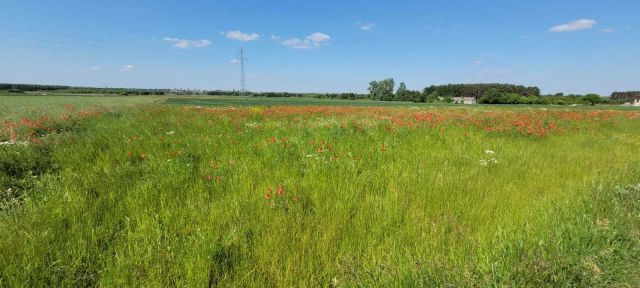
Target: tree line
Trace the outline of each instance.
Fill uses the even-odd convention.
[[[611,96],[612,101],[613,100],[617,100],[625,102],[631,102],[637,99],[640,99],[640,91],[629,91],[627,92],[613,92]]]
[[[490,83],[433,85],[425,87],[422,91],[409,90],[404,83],[400,83],[394,93],[395,82],[393,78],[389,78],[378,81],[373,81],[369,83],[369,99],[385,101],[411,101],[419,103],[428,103],[439,102],[450,103],[463,102],[465,98],[473,98],[477,103],[484,104],[533,104],[556,105],[586,104],[593,105],[601,103],[614,104],[622,104],[620,100],[613,97],[609,98],[605,98],[595,94],[580,95],[576,94],[565,95],[561,93],[550,95],[541,95],[539,87],[508,84]],[[640,93],[634,94],[640,97]]]
[[[131,95],[163,95],[170,90],[164,89],[144,89],[122,88],[106,88],[84,87],[78,87],[58,85],[23,84],[16,84],[0,83],[0,91],[4,90],[11,93],[20,93],[42,91],[40,92],[53,91],[62,93],[81,94],[108,94]]]
[[[143,95],[208,95],[231,96],[278,97],[305,97],[352,100],[366,99],[384,101],[409,101],[419,103],[428,103],[439,102],[450,103],[461,102],[463,98],[472,98],[481,104],[533,104],[556,105],[587,104],[595,105],[600,103],[613,104],[620,104],[640,98],[640,91],[620,92],[614,92],[609,98],[594,94],[583,95],[573,94],[566,95],[562,93],[546,95],[541,95],[539,87],[508,84],[491,83],[430,85],[420,91],[407,89],[405,83],[400,83],[396,90],[394,78],[369,82],[368,94],[352,93],[303,93],[281,92],[246,92],[222,90],[157,89],[103,88],[66,86],[60,85],[14,84],[0,83],[0,90],[15,93],[20,93],[38,91],[53,91],[65,93],[92,94]]]
[[[72,86],[52,85],[24,84],[12,84],[0,83],[0,91],[4,90],[11,93],[19,93],[40,91],[44,92],[51,91],[74,94],[95,94],[128,95],[187,95],[185,96],[196,95],[239,96],[270,97],[304,97],[355,100],[368,98],[367,94],[351,93],[303,93],[281,92],[246,92],[222,90],[203,90],[181,89],[143,89],[119,88],[74,87]]]

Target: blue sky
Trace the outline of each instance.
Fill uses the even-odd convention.
[[[640,90],[640,0],[531,1],[496,0],[384,1],[210,1],[118,0],[106,1],[0,0],[0,82],[34,83],[110,87],[220,89],[239,89],[239,65],[233,63],[240,46],[244,47],[248,61],[247,65],[248,89],[254,91],[338,92],[365,92],[369,81],[391,77],[413,89],[421,89],[430,84],[496,82],[539,86],[544,93],[598,93],[607,95],[616,90]]]

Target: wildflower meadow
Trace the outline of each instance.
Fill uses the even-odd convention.
[[[593,109],[468,106],[464,107],[281,106],[208,107],[158,104],[151,101],[125,107],[109,108],[75,104],[60,107],[55,114],[4,117],[0,133],[0,287],[480,287],[545,286],[620,287],[636,286],[640,279],[640,111],[597,107]]]

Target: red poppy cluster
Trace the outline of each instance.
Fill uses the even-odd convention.
[[[462,127],[473,127],[489,133],[513,133],[528,136],[544,137],[553,133],[559,133],[569,130],[580,130],[577,126],[582,123],[590,125],[617,120],[628,120],[640,118],[640,111],[604,110],[533,109],[467,109],[445,108],[435,110],[376,107],[305,106],[304,106],[275,106],[258,110],[249,108],[233,109],[227,109],[213,108],[196,110],[210,115],[227,119],[234,119],[239,123],[244,119],[259,114],[265,120],[278,120],[287,119],[283,125],[287,127],[314,127],[314,120],[323,117],[337,116],[340,121],[339,125],[343,128],[352,128],[356,131],[362,132],[367,121],[375,120],[388,131],[394,133],[401,127],[412,129],[422,127],[441,128],[451,125]],[[319,147],[318,152],[325,150]],[[272,138],[273,143],[278,139]]]
[[[60,116],[60,121],[52,117],[45,115],[34,118],[24,117],[16,121],[4,120],[0,129],[0,138],[7,138],[13,141],[20,140],[27,140],[36,143],[42,142],[42,137],[52,133],[57,133],[61,126],[61,125],[81,125],[81,120],[89,118],[94,118],[100,115],[100,113],[96,111],[88,111],[84,110],[78,111],[74,111],[73,105],[65,105],[64,111]]]

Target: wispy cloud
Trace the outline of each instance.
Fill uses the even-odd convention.
[[[561,32],[571,32],[583,30],[588,29],[590,29],[597,24],[597,20],[587,19],[580,19],[578,20],[572,21],[567,23],[555,26],[549,29],[549,31],[558,33]]]
[[[226,32],[226,37],[233,40],[242,41],[252,41],[257,40],[260,36],[259,34],[255,33],[244,33],[241,31],[230,31]]]
[[[92,71],[96,71],[100,69],[98,66],[90,66],[88,70]]]
[[[276,40],[274,41],[281,40],[281,37],[275,35],[271,35],[271,40]]]
[[[240,63],[238,59],[234,58],[235,59],[232,59],[228,62],[231,64],[238,64]]]
[[[476,65],[481,65],[485,64],[485,62],[481,60],[475,60],[473,63]]]
[[[131,72],[135,70],[135,66],[131,65],[132,64],[128,64],[126,65],[122,68],[123,73],[124,72]]]
[[[613,28],[605,28],[601,30],[601,32],[606,33],[613,33],[617,31]]]
[[[174,47],[182,49],[191,48],[198,48],[210,46],[213,43],[209,40],[204,39],[200,40],[194,40],[182,39],[170,37],[166,37],[165,36],[164,41],[171,43]]]
[[[366,31],[370,31],[375,29],[377,25],[373,23],[369,22],[364,22],[360,21],[356,23],[356,24],[360,30]]]
[[[330,36],[323,33],[317,32],[307,36],[303,39],[297,38],[292,38],[282,41],[282,44],[286,46],[291,47],[295,49],[307,49],[316,48],[328,45],[328,41],[330,40]]]

